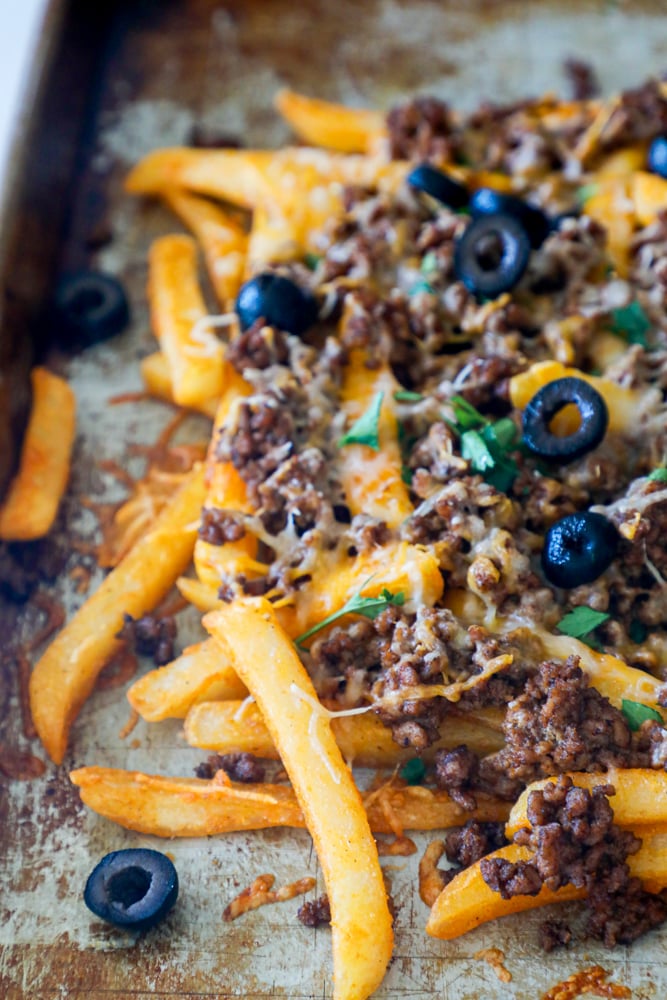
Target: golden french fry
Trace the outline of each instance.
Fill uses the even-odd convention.
[[[223,753],[246,752],[269,759],[280,759],[257,705],[242,706],[240,701],[197,698],[187,715],[184,728],[186,739],[190,745]],[[331,719],[332,730],[344,758],[350,763],[364,767],[390,767],[415,757],[414,749],[401,747],[393,741],[391,732],[372,712],[353,716],[342,716]],[[465,744],[482,756],[495,752],[503,745],[502,733],[485,725],[481,718],[462,714],[448,720],[441,739],[428,748],[421,756],[426,760],[432,760],[437,750]]]
[[[218,699],[238,699],[247,696],[247,690],[231,666],[226,663],[218,645],[210,639],[187,648],[180,656],[163,667],[150,671],[139,678],[127,691],[127,698],[134,709],[147,721],[158,721],[168,718],[185,718],[191,707],[201,702]]]
[[[518,895],[506,900],[488,886],[481,875],[479,861],[454,877],[436,900],[426,927],[427,933],[438,938],[450,940],[499,917],[551,904],[584,898],[586,891],[567,885],[556,891],[549,890],[545,885],[537,896]],[[667,826],[661,827],[638,828],[637,832],[642,838],[642,845],[638,853],[628,857],[627,862],[632,875],[641,879],[646,889],[652,893],[667,887]],[[501,858],[511,862],[528,859],[532,856],[529,848],[511,845],[492,853],[488,858]]]
[[[595,193],[585,201],[584,213],[606,227],[607,235],[608,253],[620,277],[627,277],[630,265],[630,246],[635,227],[635,210],[632,198],[632,185],[631,178],[626,176],[617,176],[600,180],[597,184]]]
[[[277,202],[261,202],[254,208],[249,239],[245,273],[247,278],[264,269],[266,265],[284,263],[298,259],[303,256],[306,249],[303,232],[304,226],[297,232],[293,215],[283,210]],[[314,230],[314,224],[307,229]]]
[[[202,248],[210,280],[221,308],[225,311],[232,310],[244,275],[247,251],[248,237],[242,226],[227,212],[210,201],[182,190],[171,189],[165,192],[164,197],[168,205],[194,234]]]
[[[298,137],[308,145],[321,146],[346,153],[363,153],[373,149],[378,139],[386,134],[384,113],[373,110],[352,108],[308,97],[287,89],[282,89],[275,96],[274,105],[283,118],[291,125]]]
[[[148,293],[153,331],[167,360],[175,401],[181,405],[195,407],[218,398],[223,389],[224,375],[224,350],[222,344],[205,325],[207,312],[198,281],[196,243],[191,237],[183,235],[169,235],[155,240],[150,248]]]
[[[70,773],[71,781],[79,787],[82,801],[95,812],[124,827],[145,834],[167,837],[193,837],[279,826],[304,828],[305,821],[293,789],[285,784],[240,784],[223,781],[164,777],[103,767],[83,767]],[[507,803],[480,795],[478,809],[471,814],[452,802],[446,792],[417,787],[388,787],[366,794],[369,823],[373,832],[387,834],[394,832],[394,823],[406,830],[444,829],[473,818],[483,821],[501,821],[506,818],[509,807]]]
[[[25,541],[40,538],[47,534],[54,521],[69,478],[71,454],[75,434],[76,404],[74,393],[63,379],[42,367],[36,367],[30,372],[33,396],[29,421],[22,446],[19,471],[11,483],[5,501],[0,507],[0,539]]]
[[[398,436],[398,423],[395,410],[394,392],[400,388],[389,366],[370,368],[365,366],[366,352],[359,349],[352,350],[345,371],[342,389],[342,409],[346,413],[348,429],[382,397],[377,423],[378,445],[376,449],[366,444],[348,444],[341,447],[339,462],[341,478],[348,505],[352,514],[364,513],[385,521],[390,528],[397,528],[413,511],[407,487],[402,477],[402,459]]]
[[[192,191],[212,196],[245,208],[252,208],[269,193],[265,185],[264,176],[268,163],[275,154],[270,151],[226,150],[205,151],[179,147],[156,150],[149,154],[133,168],[126,180],[126,191],[135,194],[161,195],[175,188],[186,188]]]
[[[150,531],[141,538],[52,642],[36,665],[30,679],[30,706],[36,729],[48,753],[57,764],[61,762],[65,752],[69,730],[80,709],[92,690],[98,675],[121,643],[116,637],[123,624],[124,612],[138,618],[153,609],[166,594],[191,559],[199,514],[204,494],[204,466],[196,466],[176,495],[166,506]]]
[[[659,213],[667,208],[667,180],[657,174],[638,169],[632,176],[632,195],[636,216],[641,225],[648,225],[653,222]]]
[[[328,719],[318,704],[314,687],[269,602],[263,599],[233,603],[205,616],[204,625],[229,654],[238,673],[258,703],[291,780],[318,853],[331,905],[334,972],[334,997],[338,1000],[364,1000],[380,985],[390,959],[393,940],[392,923],[377,852],[360,796],[338,749]]]
[[[156,351],[142,359],[140,366],[141,374],[148,393],[156,398],[174,402],[173,387],[169,366],[166,358],[162,351]],[[216,398],[195,403],[192,408],[213,419],[217,410],[218,402]]]
[[[611,784],[615,789],[615,794],[608,798],[614,813],[614,822],[621,827],[631,827],[667,824],[667,772],[640,768],[634,769],[612,769],[604,774],[570,773],[570,777],[575,785],[590,790],[599,785]],[[527,801],[530,793],[556,781],[555,777],[534,782],[526,788],[512,808],[506,828],[507,839],[512,839],[517,830],[530,825],[527,816]]]

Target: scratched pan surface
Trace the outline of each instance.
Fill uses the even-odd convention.
[[[144,297],[147,246],[153,236],[179,227],[160,209],[123,196],[121,183],[129,166],[155,146],[188,142],[193,125],[252,145],[279,145],[288,135],[271,110],[271,95],[283,84],[323,97],[386,107],[404,92],[432,91],[467,109],[483,97],[502,99],[566,88],[560,65],[569,54],[592,60],[606,93],[667,68],[667,28],[662,0],[650,5],[614,3],[402,2],[398,0],[329,0],[212,3],[207,0],[157,0],[122,4],[54,4],[49,30],[56,31],[64,11],[64,30],[36,112],[31,151],[16,188],[3,281],[2,358],[21,352],[27,331],[41,350],[49,329],[44,303],[58,269],[92,263],[121,275],[133,300],[133,327],[127,334],[75,358],[52,350],[49,362],[70,378],[80,403],[75,469],[55,541],[71,555],[58,584],[41,590],[56,595],[70,613],[84,599],[69,574],[94,536],[96,519],[80,502],[84,495],[108,503],[123,495],[116,482],[98,466],[100,458],[115,459],[138,475],[142,463],[128,452],[130,444],[153,441],[172,414],[162,404],[108,405],[111,396],[140,388],[136,359],[152,349]],[[122,685],[98,690],[80,715],[64,765],[28,782],[0,778],[0,996],[9,998],[174,997],[318,998],[331,996],[330,940],[327,930],[307,930],[296,921],[297,901],[261,909],[229,925],[220,920],[226,902],[260,873],[273,872],[279,885],[312,873],[325,888],[307,833],[278,831],[194,841],[160,842],[120,830],[83,809],[66,776],[73,765],[98,764],[187,776],[205,755],[184,746],[178,723],[140,724],[125,741],[118,735],[128,716]],[[667,996],[666,928],[632,947],[609,952],[590,943],[550,957],[537,950],[536,928],[543,915],[508,918],[451,943],[433,941],[423,933],[427,912],[416,891],[416,862],[428,838],[416,836],[419,855],[383,860],[397,909],[395,956],[379,998],[533,999],[576,970],[599,962],[638,999]],[[179,903],[164,925],[137,941],[93,920],[80,898],[87,873],[104,853],[134,844],[166,848],[176,860],[182,887]],[[6,651],[29,642],[44,614],[33,604],[0,609],[2,647],[0,751],[6,764],[16,749],[44,755],[22,730],[15,666]],[[474,954],[486,947],[500,947],[513,980],[505,984]],[[194,440],[206,437],[207,424],[195,420],[182,431]],[[198,634],[196,620],[181,623],[180,645]],[[95,250],[108,226],[113,240]]]

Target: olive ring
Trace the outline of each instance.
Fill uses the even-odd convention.
[[[512,216],[502,213],[481,216],[473,221],[466,229],[457,242],[454,255],[454,270],[459,279],[476,296],[493,298],[513,288],[521,278],[527,266],[531,251],[530,240],[522,223]]]
[[[601,514],[589,511],[584,511],[565,516],[553,524],[545,536],[545,543],[541,557],[542,569],[549,582],[556,586],[569,589],[594,581],[605,571],[615,558],[619,543],[619,535],[613,524]]]
[[[447,174],[427,163],[421,163],[412,170],[405,180],[413,188],[426,194],[454,210],[463,208],[468,205],[469,195],[467,188]]]
[[[523,416],[523,442],[528,451],[540,458],[570,462],[593,450],[604,438],[608,425],[608,410],[602,395],[585,380],[574,377],[564,377],[553,381],[544,386],[534,395],[525,408]],[[580,415],[580,425],[573,433],[563,436],[555,435],[550,428],[551,421],[564,407],[572,404],[576,406]]]

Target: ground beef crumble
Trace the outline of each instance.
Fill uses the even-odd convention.
[[[244,783],[255,783],[264,781],[265,769],[262,762],[249,753],[241,752],[221,755],[217,754],[209,755],[205,762],[200,763],[195,769],[195,773],[198,778],[210,780],[218,770],[223,770],[231,780]]]
[[[304,902],[299,908],[297,912],[297,919],[305,926],[314,928],[331,923],[331,913],[328,895],[324,894],[315,900]]]
[[[156,666],[162,666],[170,662],[174,657],[174,642],[177,635],[177,624],[173,616],[158,617],[154,615],[147,615],[137,619],[132,618],[129,614],[124,614],[124,624],[117,637],[124,639],[137,654],[145,656],[152,656]]]

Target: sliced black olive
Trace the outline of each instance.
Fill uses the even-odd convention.
[[[544,212],[515,196],[499,192],[491,188],[480,188],[472,194],[469,204],[471,215],[475,218],[492,214],[502,213],[511,216],[519,221],[523,226],[528,235],[533,248],[539,248],[551,230],[551,221]]]
[[[107,339],[121,332],[129,322],[129,306],[123,287],[118,280],[109,274],[93,271],[82,271],[63,278],[57,286],[54,303],[57,332],[61,343],[84,347]]]
[[[648,156],[648,167],[650,171],[666,179],[667,179],[667,136],[663,135],[655,138],[649,147]]]
[[[469,200],[469,193],[466,187],[442,171],[427,163],[422,163],[413,169],[407,177],[407,183],[412,187],[427,194],[442,203],[455,210],[465,207]]]
[[[519,281],[527,266],[531,250],[529,238],[522,224],[515,218],[502,214],[481,216],[472,221],[456,243],[454,258],[454,268],[456,275],[472,293],[479,297],[494,297],[512,288]]]
[[[594,449],[604,438],[608,424],[608,410],[604,399],[599,392],[584,380],[574,377],[565,377],[546,384],[534,395],[525,408],[523,416],[523,443],[530,452],[538,457],[567,463],[574,460]],[[556,414],[569,404],[574,404],[580,412],[580,425],[573,433],[559,437],[550,430],[550,424]]]
[[[594,581],[606,570],[615,557],[619,541],[619,536],[613,524],[601,514],[586,511],[569,515],[556,522],[547,532],[541,558],[543,571],[547,579],[556,586],[569,589]]]
[[[306,332],[318,319],[318,303],[311,293],[303,289],[289,278],[270,272],[262,272],[246,282],[241,288],[236,301],[236,310],[243,330],[247,329],[260,318],[264,319],[268,325],[299,336]]]
[[[166,855],[151,849],[136,848],[116,851],[105,856],[93,870],[87,881],[84,893],[84,903],[95,915],[108,922],[127,929],[144,930],[155,925],[163,919],[175,904],[179,889],[178,877],[174,865]]]

